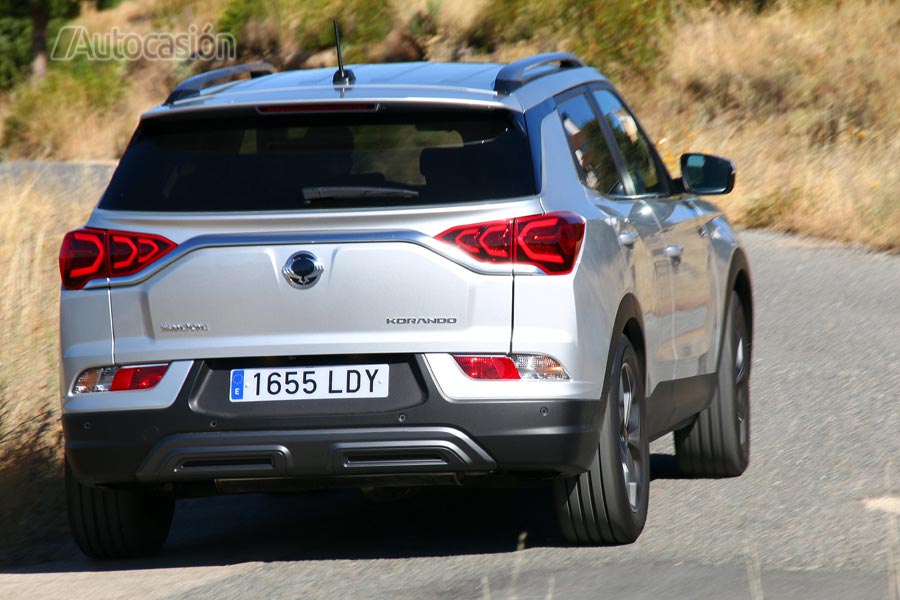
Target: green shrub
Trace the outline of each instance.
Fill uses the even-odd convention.
[[[250,21],[254,19],[264,19],[269,15],[272,2],[268,0],[230,0],[222,12],[217,23],[218,32],[229,33],[235,36],[239,49],[241,44],[241,33]]]
[[[54,154],[64,141],[67,129],[66,118],[81,114],[100,114],[113,110],[124,97],[126,92],[124,66],[115,62],[96,62],[83,58],[74,61],[53,63],[44,79],[32,85],[19,86],[5,123],[2,148],[18,156],[41,157]]]
[[[607,75],[618,79],[650,75],[656,66],[661,52],[662,23],[666,14],[664,1],[657,0],[558,0],[554,3],[542,2],[539,14],[544,22],[552,22],[553,29],[559,32],[567,47]]]
[[[773,228],[785,230],[791,230],[787,225],[789,216],[793,211],[792,200],[801,196],[802,190],[795,188],[785,190],[777,189],[762,197],[749,198],[745,217],[741,220],[744,226],[750,228]]]
[[[483,51],[493,52],[499,44],[507,44],[529,39],[533,37],[540,19],[540,3],[533,0],[490,0],[482,9],[479,14],[474,20],[469,30],[464,33],[464,38],[468,44]]]
[[[28,19],[4,17],[0,19],[0,90],[7,90],[27,76],[30,59],[30,41],[32,26]]]
[[[408,25],[410,32],[414,37],[419,38],[427,37],[435,35],[438,31],[438,23],[440,12],[440,5],[439,0],[428,0],[425,11],[419,10],[410,18]]]
[[[219,31],[233,34],[237,41],[239,55],[263,54],[276,50],[281,41],[293,37],[301,50],[313,52],[333,47],[334,42],[332,20],[337,18],[341,29],[343,54],[347,62],[365,61],[372,46],[384,39],[393,28],[396,21],[396,12],[391,3],[378,3],[367,0],[305,0],[301,3],[288,0],[229,0],[216,24]],[[267,38],[278,38],[274,42],[259,39],[262,34]]]
[[[499,44],[506,44],[534,38],[553,39],[561,46],[573,52],[608,75],[615,77],[636,75],[647,76],[656,66],[661,50],[662,23],[674,8],[662,0],[490,0],[475,19],[474,24],[465,34],[466,42],[479,49],[491,51]]]
[[[337,19],[340,27],[342,44],[342,51],[345,62],[361,62],[366,60],[371,48],[386,37],[392,30],[397,20],[396,12],[391,3],[372,2],[368,0],[305,0],[300,11],[300,23],[296,31],[296,38],[300,48],[306,51],[316,51],[332,48],[334,44],[332,20]]]
[[[8,90],[28,78],[31,59],[31,44],[32,24],[30,19],[14,17],[0,17],[0,91]],[[66,18],[54,18],[49,21],[47,28],[47,46],[48,52],[52,52],[59,30],[69,22]]]

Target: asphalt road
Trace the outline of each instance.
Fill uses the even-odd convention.
[[[87,184],[93,186],[105,185],[111,177],[115,164],[108,161],[104,162],[48,162],[26,161],[0,162],[0,186],[4,183],[7,178],[22,181],[34,181],[36,185],[68,189]]]
[[[681,480],[672,467],[671,442],[666,438],[655,442],[649,520],[642,537],[630,547],[589,549],[563,547],[555,536],[549,497],[538,490],[515,491],[441,490],[391,504],[373,504],[353,492],[240,496],[179,501],[172,536],[158,559],[100,564],[81,557],[71,545],[60,549],[61,559],[0,574],[0,598],[196,598],[200,599],[297,598],[618,598],[791,598],[900,599],[900,408],[900,258],[758,231],[743,234],[750,255],[758,309],[752,390],[753,412],[752,464],[744,477],[724,480]]]

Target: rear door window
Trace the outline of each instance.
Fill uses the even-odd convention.
[[[614,159],[592,107],[584,94],[580,94],[562,101],[558,104],[558,110],[578,171],[585,185],[603,194],[621,195],[625,193],[624,186]]]
[[[635,118],[611,92],[604,90],[595,90],[593,94],[607,123],[610,127],[624,163],[634,187],[633,193],[638,195],[651,194],[662,194],[666,192],[665,180],[661,175],[649,141],[640,129]]]
[[[503,110],[433,111],[381,111],[370,113],[279,115],[193,120],[159,118],[144,121],[128,147],[99,206],[103,209],[170,212],[189,211],[245,211],[290,210],[453,203],[520,197],[536,194],[529,144],[521,115]]]

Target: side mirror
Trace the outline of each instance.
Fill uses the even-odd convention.
[[[702,195],[716,195],[727,194],[734,189],[736,169],[734,162],[729,159],[711,155],[690,153],[682,155],[680,159],[683,189],[687,192]]]

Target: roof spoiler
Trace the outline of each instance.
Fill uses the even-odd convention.
[[[240,75],[249,73],[251,78],[255,78],[276,73],[276,67],[266,62],[251,63],[226,67],[199,74],[189,78],[177,85],[164,102],[165,105],[171,105],[175,102],[190,97],[198,96],[203,88],[210,83],[231,78]]]
[[[569,53],[542,53],[513,62],[503,67],[499,72],[495,80],[494,90],[499,93],[509,94],[528,83],[543,76],[554,74],[567,69],[579,68],[587,66],[581,59]]]

